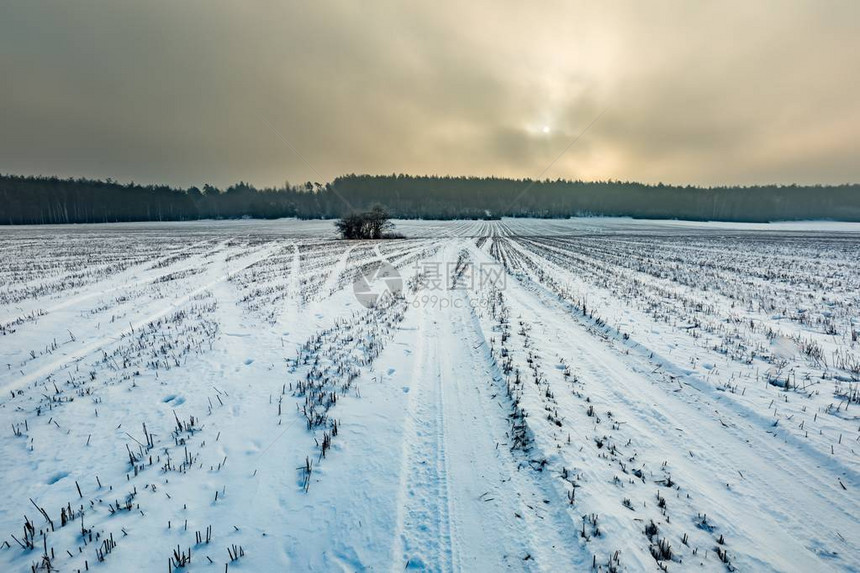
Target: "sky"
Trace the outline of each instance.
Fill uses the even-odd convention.
[[[488,175],[523,178],[613,179],[700,185],[783,183],[860,183],[860,3],[855,0],[655,1],[405,1],[107,0],[11,0],[0,5],[0,173],[89,177],[183,186],[209,184],[224,186],[241,180],[260,186],[331,180],[346,173]]]

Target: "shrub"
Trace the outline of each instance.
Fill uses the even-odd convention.
[[[384,207],[377,205],[367,211],[352,213],[335,222],[335,226],[343,239],[379,239],[402,238],[402,235],[388,232],[393,226],[389,220],[390,216]]]

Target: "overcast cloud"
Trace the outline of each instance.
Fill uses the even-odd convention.
[[[860,2],[823,0],[548,2],[499,1],[437,2],[289,1],[5,1],[0,11],[0,172],[98,177],[182,185],[249,181],[260,186],[331,178],[349,172],[478,175],[537,177],[594,118],[603,113],[589,131],[543,175],[551,178],[616,179],[695,184],[860,182]]]

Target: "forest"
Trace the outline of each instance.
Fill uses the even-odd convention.
[[[489,177],[473,177],[349,174],[325,184],[310,182],[273,188],[257,188],[242,181],[223,190],[212,186],[177,188],[164,185],[123,184],[112,180],[64,179],[55,177],[0,175],[0,224],[55,224],[243,218],[337,218],[380,204],[394,217],[440,219],[516,217],[562,218],[573,216],[626,216],[640,218],[759,222],[781,220],[820,219],[860,222],[860,184],[706,187],[641,184],[635,182],[508,179]]]

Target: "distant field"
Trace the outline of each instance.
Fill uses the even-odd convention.
[[[61,571],[243,570],[591,570],[818,571],[860,568],[860,223],[729,224],[594,218],[568,220],[398,221],[403,241],[337,241],[331,221],[216,221],[4,228],[0,241],[0,462],[0,570],[30,571],[47,563]]]

